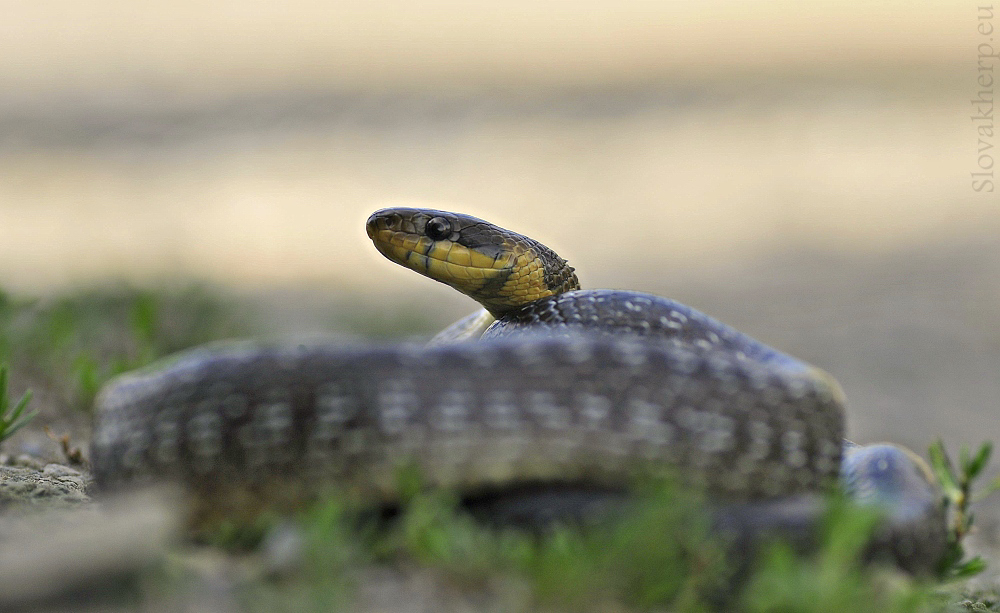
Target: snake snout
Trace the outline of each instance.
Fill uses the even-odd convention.
[[[382,209],[371,214],[366,223],[366,231],[370,239],[374,239],[379,230],[387,230],[397,232],[402,229],[403,221],[402,216],[389,209]]]

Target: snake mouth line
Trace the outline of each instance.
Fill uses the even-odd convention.
[[[434,241],[425,236],[417,236],[408,232],[379,229],[370,235],[378,251],[394,262],[441,281],[466,281],[483,280],[494,277],[502,271],[511,269],[516,258],[513,253],[501,253],[495,258],[476,250],[449,240]]]

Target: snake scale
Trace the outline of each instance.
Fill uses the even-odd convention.
[[[623,489],[634,476],[668,470],[725,504],[772,504],[822,492],[839,477],[856,499],[877,501],[888,509],[889,520],[879,539],[905,568],[927,570],[943,552],[944,534],[939,495],[923,463],[910,452],[896,446],[844,446],[844,396],[833,377],[673,300],[637,292],[580,289],[574,269],[541,243],[470,216],[422,209],[385,209],[370,216],[366,229],[379,251],[392,260],[470,295],[487,309],[454,325],[428,347],[408,344],[345,346],[322,343],[241,343],[203,347],[111,382],[99,395],[91,451],[94,480],[105,489],[161,480],[180,481],[204,509],[223,515],[277,500],[300,500],[332,484],[376,505],[396,499],[399,467],[414,464],[430,484],[467,492],[512,490],[523,485]],[[475,342],[449,342],[482,336]]]

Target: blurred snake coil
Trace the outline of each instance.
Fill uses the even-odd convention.
[[[375,212],[367,222],[367,234],[386,258],[468,294],[485,308],[440,333],[430,345],[400,344],[349,346],[327,343],[233,343],[197,348],[112,381],[98,395],[91,453],[95,482],[104,490],[158,481],[181,483],[201,515],[220,515],[304,500],[331,486],[376,506],[396,502],[400,467],[415,466],[428,484],[467,493],[512,491],[529,487],[558,496],[559,488],[621,492],[638,476],[669,471],[736,513],[743,523],[814,524],[822,510],[812,502],[839,478],[854,499],[881,505],[887,516],[875,544],[908,570],[927,571],[942,557],[946,541],[940,494],[925,464],[910,451],[891,445],[856,446],[844,442],[844,396],[834,378],[819,369],[769,347],[685,305],[657,296],[631,291],[581,290],[572,266],[539,242],[470,216],[434,210],[396,208]]]

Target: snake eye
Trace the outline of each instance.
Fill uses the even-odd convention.
[[[436,241],[444,239],[451,235],[451,224],[444,217],[434,217],[427,222],[425,226],[425,234],[431,239]]]

